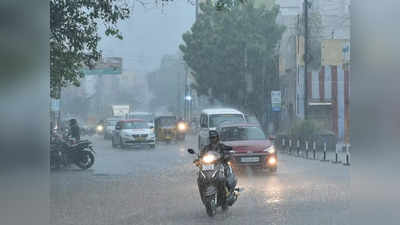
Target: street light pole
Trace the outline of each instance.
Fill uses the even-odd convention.
[[[304,0],[304,57],[303,55],[304,63],[304,119],[307,120],[308,116],[308,64],[308,37],[308,4],[309,6],[308,0]]]

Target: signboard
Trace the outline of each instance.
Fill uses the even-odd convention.
[[[271,95],[272,111],[275,112],[280,112],[281,110],[281,91],[271,91]]]
[[[321,61],[322,65],[341,65],[350,61],[350,44],[349,40],[341,39],[337,39],[333,40],[323,40],[321,46]]]
[[[51,99],[51,111],[56,112],[58,112],[60,109],[60,100],[58,99]]]
[[[112,108],[113,112],[113,116],[120,117],[122,117],[128,114],[129,113],[129,109],[130,109],[129,105],[113,105]]]
[[[120,75],[122,72],[122,58],[120,57],[105,57],[95,64],[94,68],[90,69],[87,67],[83,68],[82,71],[85,75]]]

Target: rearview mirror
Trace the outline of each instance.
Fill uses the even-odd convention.
[[[188,149],[188,151],[187,149],[188,153],[193,154],[195,154],[195,151],[192,149]]]

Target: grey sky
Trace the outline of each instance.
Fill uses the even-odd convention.
[[[161,9],[161,7],[150,9],[145,9],[139,4],[136,5],[132,12],[130,19],[119,24],[119,27],[124,37],[123,41],[113,38],[102,37],[99,47],[103,50],[104,56],[118,56],[123,57],[123,69],[130,72],[133,71],[139,74],[145,73],[155,69],[159,66],[161,57],[166,54],[175,54],[178,50],[178,46],[182,41],[181,37],[184,32],[189,30],[195,19],[195,6],[184,0],[177,0]]]

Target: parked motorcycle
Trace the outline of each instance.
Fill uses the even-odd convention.
[[[55,134],[52,140],[50,147],[50,169],[58,169],[62,167],[66,167],[72,164],[76,165],[80,168],[84,170],[90,168],[94,163],[95,159],[93,147],[91,142],[87,140],[83,140],[76,143],[72,144],[70,140],[66,140],[60,135]]]
[[[208,216],[213,217],[216,213],[217,207],[222,207],[223,210],[227,210],[229,206],[232,206],[237,199],[240,191],[242,191],[238,188],[236,188],[232,191],[228,191],[228,187],[235,187],[237,181],[230,181],[227,177],[227,173],[232,173],[232,169],[229,164],[229,160],[231,159],[231,155],[225,153],[223,157],[218,153],[213,151],[209,151],[200,158],[197,153],[198,158],[194,160],[194,163],[199,169],[198,179],[197,180],[201,199],[206,209]],[[188,149],[189,154],[196,154],[196,152],[192,149]],[[228,167],[223,165],[228,163]]]

